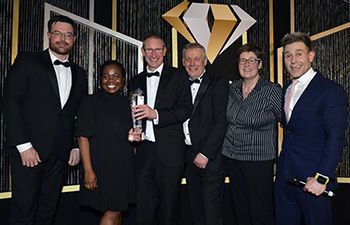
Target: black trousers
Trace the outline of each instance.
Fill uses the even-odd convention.
[[[53,155],[46,160],[33,167],[27,167],[23,166],[20,158],[15,157],[11,157],[12,194],[11,205],[11,225],[49,225],[53,223],[55,213],[63,184],[63,179],[66,172],[67,164],[56,159],[57,158]]]
[[[173,167],[168,167],[161,164],[157,152],[156,144],[152,142],[146,141],[137,149],[136,155],[137,177],[137,198],[136,202],[137,206],[137,224],[141,225],[173,225],[177,224],[179,216],[179,205],[181,180],[183,173],[183,166]]]
[[[239,225],[275,225],[273,193],[273,168],[274,162],[273,160],[263,161],[242,161],[231,159],[229,159],[227,163],[234,208],[236,215],[237,221]]]
[[[219,151],[215,159],[209,161],[205,169],[201,169],[196,166],[193,161],[197,153],[193,149],[191,146],[187,146],[187,162],[185,175],[186,177],[192,221],[194,225],[222,225],[222,215],[223,193],[225,172],[225,159]]]

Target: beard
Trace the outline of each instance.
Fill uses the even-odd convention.
[[[49,48],[54,52],[60,55],[68,55],[71,50],[73,46],[73,44],[70,45],[70,44],[64,41],[62,41],[52,42],[50,39],[49,44]]]

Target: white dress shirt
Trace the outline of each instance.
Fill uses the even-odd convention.
[[[184,140],[186,145],[192,145],[189,129],[188,124],[190,119],[187,119],[183,124],[183,131],[185,136],[185,140]],[[197,95],[200,85],[200,83],[193,83],[190,88],[191,88],[192,102],[193,105],[195,100],[195,99]],[[204,71],[198,79],[201,83],[202,80],[202,77],[205,72],[205,69]]]
[[[297,79],[298,81],[295,87],[295,91],[293,97],[292,95],[289,111],[289,115],[292,115],[292,110],[293,112],[294,107],[301,96],[309,84],[316,74],[316,73],[311,67],[306,73]],[[286,97],[291,89],[291,85],[290,84],[286,91],[285,97]]]
[[[147,105],[153,109],[154,109],[156,97],[160,79],[164,65],[163,62],[156,70],[152,71],[150,71],[147,66],[147,73],[159,72],[159,76],[155,76],[149,77],[146,78],[147,87]],[[158,124],[159,118],[158,112],[156,110],[157,116],[157,118],[152,120],[153,119],[148,119],[146,120],[145,139],[152,142],[156,142],[155,137],[153,126],[153,124]]]
[[[55,70],[57,81],[61,106],[61,108],[63,108],[67,101],[70,93],[72,82],[72,77],[71,68],[69,67],[65,67],[62,65],[54,65],[54,61],[58,60],[58,58],[54,55],[50,49],[49,48],[49,52],[51,60]],[[18,150],[20,153],[33,147],[33,146],[30,141],[26,143],[22,144],[16,146]],[[68,57],[63,61],[64,62],[68,61]]]

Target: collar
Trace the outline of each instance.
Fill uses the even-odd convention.
[[[308,71],[297,79],[301,84],[306,84],[310,82],[316,74],[317,73],[313,70],[312,66]]]
[[[53,53],[51,49],[48,49],[49,53],[52,63],[53,64],[55,63],[53,62],[57,60],[62,61],[56,57]],[[68,54],[66,58],[66,59],[61,62],[67,62],[69,57]]]
[[[203,78],[204,73],[205,75],[206,70],[202,71],[204,72],[198,77],[199,78],[193,79],[189,77],[189,79],[190,81],[197,80],[197,79],[201,82]]]
[[[159,67],[154,70],[153,71],[149,70],[148,66],[146,66],[146,72],[149,73],[153,73],[157,71],[159,72],[159,78],[161,76],[164,65],[164,63],[162,63]]]
[[[252,92],[259,91],[264,85],[265,87],[265,80],[263,75],[259,75],[258,74],[259,78],[255,86],[252,90]],[[244,79],[240,79],[237,83],[236,88],[239,92],[240,91],[242,90],[243,80]]]

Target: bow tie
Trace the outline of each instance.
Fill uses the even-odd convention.
[[[189,80],[190,84],[191,85],[195,83],[196,83],[200,84],[200,80],[198,79],[194,79],[196,80]]]
[[[158,76],[159,78],[159,72],[157,71],[152,73],[147,73],[146,75],[147,77]]]
[[[54,65],[63,65],[65,67],[70,67],[71,65],[71,63],[69,61],[63,62],[59,60],[55,60],[54,63]]]

